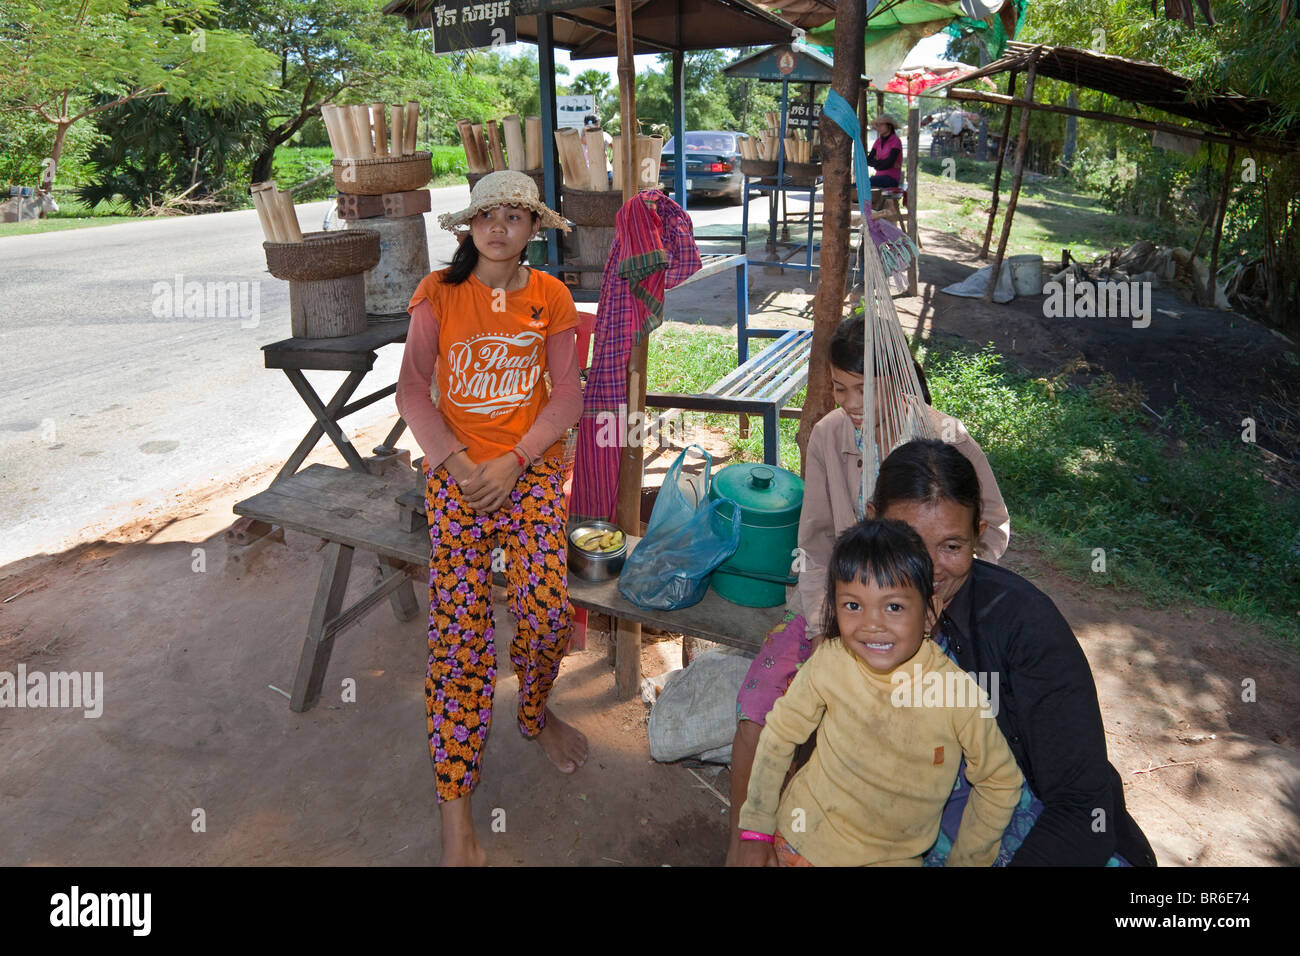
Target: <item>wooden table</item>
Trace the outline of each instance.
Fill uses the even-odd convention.
[[[338,423],[340,419],[395,393],[396,382],[355,401],[347,403],[366,375],[373,368],[379,347],[406,341],[410,317],[401,317],[395,320],[373,320],[367,331],[355,335],[320,339],[290,338],[263,346],[265,367],[282,369],[316,420],[272,483],[277,483],[293,475],[323,436],[327,435],[339,450],[350,468],[358,472],[367,471],[362,457],[341,430]],[[347,371],[347,377],[328,403],[322,401],[303,374],[303,370]],[[380,447],[391,451],[407,426],[400,416]]]
[[[431,543],[426,529],[410,533],[398,529],[396,497],[409,490],[409,485],[391,477],[378,477],[354,470],[315,464],[296,474],[276,479],[268,489],[233,506],[239,515],[320,537],[328,542],[290,701],[292,711],[307,711],[319,698],[335,637],[387,596],[398,621],[412,620],[426,604],[415,597],[412,574],[426,582]],[[576,606],[668,631],[756,652],[767,632],[782,618],[785,608],[742,608],[709,591],[700,603],[679,611],[648,611],[628,602],[617,590],[617,580],[596,583],[569,576],[569,597]],[[356,548],[372,552],[379,557],[380,577],[374,587],[348,608],[342,608]],[[633,549],[640,539],[632,538],[628,545]]]

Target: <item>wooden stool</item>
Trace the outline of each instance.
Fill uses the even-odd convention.
[[[898,228],[903,228],[903,217],[900,208],[900,201],[903,208],[907,207],[907,193],[906,186],[901,187],[879,189],[878,193],[881,203],[881,208],[872,211],[872,219],[883,219],[893,222]]]

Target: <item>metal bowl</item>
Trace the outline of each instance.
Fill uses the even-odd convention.
[[[620,530],[615,524],[601,520],[587,520],[575,524],[568,529],[567,567],[569,572],[589,581],[603,581],[615,578],[619,575],[627,556],[628,550],[626,535],[622,546],[617,551],[607,552],[589,552],[582,549],[573,542],[575,537],[591,531],[613,531]]]

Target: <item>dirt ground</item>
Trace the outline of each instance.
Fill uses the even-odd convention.
[[[0,709],[2,864],[368,864],[425,865],[437,861],[438,827],[423,721],[424,616],[399,624],[382,604],[338,637],[320,704],[296,715],[278,689],[291,687],[321,562],[318,539],[290,532],[236,569],[224,567],[232,504],[265,488],[279,463],[270,462],[201,493],[139,504],[140,520],[99,541],[0,568],[0,620],[0,669],[103,671],[103,716],[86,719],[79,710]],[[1163,866],[1300,864],[1300,660],[1225,613],[1201,608],[1165,610],[1067,581],[1022,539],[1014,538],[1005,562],[1048,592],[1074,627],[1096,677],[1111,759],[1124,779],[1129,809],[1148,835]],[[474,816],[493,865],[711,865],[724,857],[728,817],[721,795],[730,790],[727,770],[656,764],[648,757],[646,704],[616,701],[605,639],[593,629],[586,648],[566,658],[551,704],[590,737],[592,758],[577,774],[566,778],[512,728],[513,673],[502,676]],[[930,280],[970,270],[969,263],[934,265],[944,239],[927,231],[923,297],[898,301],[907,327],[979,341],[1014,342],[1018,361],[1047,368],[1058,331],[1025,307],[996,311],[934,293]],[[763,324],[793,324],[809,298],[788,292],[800,278],[756,271],[754,307],[767,303]],[[1232,385],[1233,364],[1220,369],[1217,346],[1199,359],[1207,374],[1188,374],[1179,387],[1207,397]],[[698,286],[690,301],[721,325],[735,307],[730,276]],[[651,676],[680,665],[680,644],[656,639],[643,648],[643,671]],[[1099,363],[1143,369],[1130,348],[1095,343]],[[374,558],[358,552],[349,601],[368,585]],[[1265,340],[1244,331],[1229,344],[1245,356]],[[357,435],[359,448],[379,443],[387,424]],[[356,702],[343,701],[343,679],[356,680]],[[509,641],[509,617],[498,603],[501,641]],[[1141,379],[1154,407],[1162,409],[1158,389]],[[335,453],[321,450],[312,459],[338,464]],[[662,454],[652,464],[660,474],[670,458]]]

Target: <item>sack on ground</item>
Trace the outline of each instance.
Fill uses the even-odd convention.
[[[716,758],[724,755],[727,759],[737,725],[736,699],[752,660],[743,654],[724,651],[709,651],[700,655],[685,668],[675,672],[660,694],[651,711],[648,729],[651,757],[657,761],[669,762],[693,756]]]

